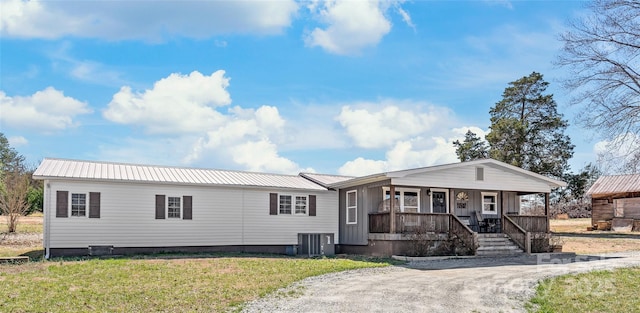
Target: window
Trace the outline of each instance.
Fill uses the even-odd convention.
[[[483,191],[482,196],[482,213],[485,214],[497,214],[497,193],[484,193]]]
[[[357,192],[358,191],[354,190],[352,191],[348,191],[346,194],[346,223],[349,224],[357,224]]]
[[[307,211],[307,197],[305,196],[295,196],[295,214],[299,214],[306,215]]]
[[[419,189],[413,189],[395,188],[395,193],[396,205],[399,205],[401,212],[412,212],[416,213],[420,211],[419,206],[420,208],[420,194]],[[387,187],[383,187],[385,204],[385,211],[389,211],[389,207],[388,199],[390,199],[390,189]]]
[[[86,194],[82,194],[72,193],[71,198],[71,216],[86,216]]]
[[[291,214],[292,197],[289,195],[280,195],[279,198],[279,214]]]
[[[179,197],[168,197],[168,201],[167,205],[168,211],[168,218],[180,218],[181,204],[181,198]]]

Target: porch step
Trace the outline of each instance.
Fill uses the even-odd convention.
[[[478,240],[479,246],[476,252],[476,255],[481,256],[492,256],[515,255],[525,253],[522,249],[513,242],[504,234],[498,233],[486,234],[478,234]]]

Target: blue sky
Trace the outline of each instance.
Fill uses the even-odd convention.
[[[571,164],[574,171],[595,160],[594,148],[602,138],[574,124],[575,109],[567,105],[569,94],[559,86],[565,71],[552,64],[561,46],[557,35],[565,29],[567,20],[584,14],[585,1],[336,1],[28,1],[2,0],[0,9],[0,129],[15,148],[33,163],[51,157],[288,173],[303,171],[356,175],[457,161],[451,142],[462,137],[468,128],[483,136],[490,124],[488,111],[500,98],[508,83],[536,71],[543,74],[562,112],[571,123],[569,134],[577,148]]]

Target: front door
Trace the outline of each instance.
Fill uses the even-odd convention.
[[[446,204],[446,192],[438,191],[432,191],[432,212],[435,213],[447,213]]]

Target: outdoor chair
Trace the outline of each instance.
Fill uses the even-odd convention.
[[[471,215],[474,216],[478,226],[479,232],[488,232],[489,230],[489,225],[484,219],[480,213],[481,212],[475,211],[473,212],[476,213]]]

